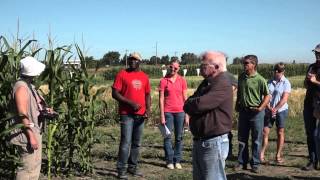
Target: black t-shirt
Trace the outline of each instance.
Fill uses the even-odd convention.
[[[320,86],[317,85],[312,83],[305,78],[305,82],[304,83],[307,90],[306,89],[305,103],[307,103],[311,105],[313,100],[313,97],[317,95],[317,92],[320,93]],[[317,66],[315,62],[308,67],[308,69],[306,75],[307,78],[308,74],[309,73],[316,74],[317,81],[318,80],[320,80],[320,66]]]

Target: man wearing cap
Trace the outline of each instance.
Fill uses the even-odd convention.
[[[45,69],[45,65],[34,58],[30,56],[23,58],[20,62],[20,77],[15,84],[13,88],[13,93],[14,107],[13,111],[18,116],[14,119],[16,123],[22,123],[24,126],[23,130],[16,129],[14,133],[11,137],[10,142],[18,146],[18,151],[20,155],[21,159],[21,166],[19,166],[16,172],[16,180],[23,180],[27,179],[31,180],[35,180],[39,179],[40,172],[41,168],[42,150],[42,140],[41,129],[43,124],[39,118],[41,107],[37,104],[41,104],[41,99],[35,89],[34,85],[31,84],[34,78],[40,75],[43,70]]]
[[[317,157],[314,133],[316,126],[316,119],[313,114],[314,107],[313,104],[313,99],[320,90],[319,85],[317,85],[316,79],[318,79],[319,81],[320,75],[320,44],[319,44],[313,49],[314,55],[315,53],[316,62],[310,65],[308,68],[305,79],[304,83],[306,88],[306,94],[304,102],[304,108],[303,112],[305,127],[305,132],[306,130],[308,148],[309,156],[309,160],[308,164],[304,167],[302,169],[307,171],[312,170],[317,168],[319,157]]]
[[[257,173],[259,172],[260,158],[260,152],[262,144],[262,132],[264,124],[265,107],[269,103],[270,97],[266,81],[257,71],[258,59],[256,55],[248,55],[243,58],[244,72],[239,76],[238,83],[238,87],[236,105],[236,109],[239,113],[238,128],[238,138],[239,144],[238,163],[235,167],[235,170],[247,169],[247,164],[249,160],[248,142],[250,129],[251,130],[252,142],[251,144],[252,148],[252,158],[250,162],[252,172]]]
[[[112,97],[119,102],[119,109],[121,133],[121,138],[119,148],[118,159],[117,163],[118,179],[126,179],[129,177],[125,174],[128,172],[135,176],[142,176],[142,173],[138,171],[137,164],[138,166],[139,149],[141,145],[141,139],[143,131],[144,125],[144,120],[148,117],[150,110],[151,97],[150,94],[150,85],[148,76],[143,72],[139,68],[141,57],[139,53],[135,52],[130,54],[129,59],[128,57],[129,68],[122,70],[117,74],[112,87]]]
[[[202,55],[202,62],[200,66],[201,74],[205,79],[201,83],[193,95],[187,99],[184,106],[184,110],[190,117],[190,129],[193,135],[193,146],[192,155],[193,177],[194,180],[212,179],[226,179],[226,175],[224,170],[225,166],[225,161],[228,155],[229,142],[228,138],[228,134],[231,130],[232,124],[233,102],[233,97],[232,86],[226,73],[226,59],[224,54],[219,52],[212,51],[206,52]]]

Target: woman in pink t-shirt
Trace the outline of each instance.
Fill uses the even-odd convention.
[[[165,157],[167,165],[167,168],[172,169],[176,168],[179,169],[183,169],[180,162],[182,158],[183,141],[183,132],[184,122],[188,126],[189,123],[188,118],[183,111],[183,107],[184,103],[187,98],[187,84],[185,79],[178,74],[180,67],[178,60],[171,60],[168,71],[166,76],[160,80],[159,89],[159,94],[160,118],[161,122],[160,123],[167,126],[170,132],[174,132],[175,138],[175,144],[173,149],[171,136],[164,138],[164,145]]]

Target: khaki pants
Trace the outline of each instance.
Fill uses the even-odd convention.
[[[39,144],[39,146],[38,150],[31,150],[24,147],[19,146],[19,148],[18,148],[21,158],[20,157],[21,164],[22,165],[18,167],[16,175],[16,180],[38,180],[40,175],[41,166],[42,154],[42,135],[41,135],[37,133],[33,133],[35,134]]]

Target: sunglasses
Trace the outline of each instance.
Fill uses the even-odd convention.
[[[274,70],[274,73],[280,73],[284,72],[284,70]]]
[[[219,65],[214,63],[202,63],[200,66],[200,68],[203,68],[209,66],[216,68],[214,69],[219,69]]]
[[[246,65],[251,64],[255,64],[253,62],[249,61],[244,61],[243,64]]]
[[[179,68],[180,67],[175,67],[171,65],[169,67],[170,69],[174,69],[176,72]]]

